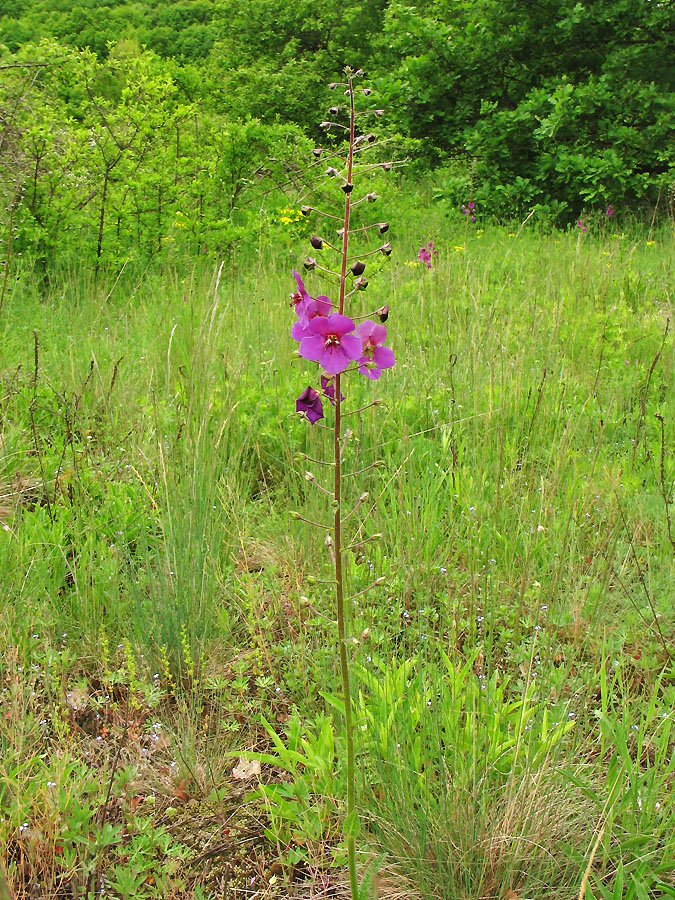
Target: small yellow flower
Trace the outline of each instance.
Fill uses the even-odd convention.
[[[454,248],[456,252],[460,252],[464,251],[465,247],[464,245],[455,245]]]
[[[510,232],[509,234],[508,232],[508,236],[510,237],[514,237],[516,236],[514,232]]]
[[[404,262],[404,265],[410,267],[415,267],[419,266],[419,261],[414,261],[410,260]]]
[[[653,240],[646,242],[647,246],[651,246],[655,244],[655,241]]]
[[[483,229],[479,229],[476,231],[476,235],[479,237],[483,235],[484,234],[484,230]]]
[[[283,214],[280,218],[281,223],[286,225],[292,223],[293,220],[288,216]]]

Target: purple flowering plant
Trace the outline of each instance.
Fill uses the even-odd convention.
[[[302,205],[303,216],[314,214],[339,223],[336,246],[325,237],[315,234],[309,239],[313,252],[335,254],[325,265],[310,254],[303,264],[313,277],[322,276],[332,283],[332,299],[324,293],[311,294],[297,271],[293,270],[297,290],[290,295],[295,317],[290,336],[300,344],[296,355],[317,365],[317,386],[308,385],[296,400],[296,410],[313,426],[332,408],[333,455],[331,460],[314,460],[302,453],[299,459],[321,464],[322,471],[331,473],[332,487],[321,485],[318,477],[309,471],[304,477],[332,498],[333,526],[309,521],[296,511],[290,515],[329,531],[326,541],[332,564],[345,727],[345,741],[347,772],[347,808],[343,831],[346,840],[351,898],[356,900],[369,894],[367,876],[359,887],[356,865],[356,838],[360,827],[356,800],[355,753],[347,634],[350,604],[343,562],[346,548],[353,549],[381,536],[361,539],[362,525],[357,525],[354,539],[344,540],[344,523],[367,502],[368,494],[362,492],[350,512],[343,513],[343,480],[359,473],[343,472],[343,456],[351,431],[343,431],[343,416],[380,404],[380,399],[344,413],[343,406],[348,400],[347,379],[365,377],[370,382],[379,381],[384,371],[395,366],[395,352],[387,345],[388,304],[370,311],[361,301],[373,271],[367,272],[366,258],[378,255],[386,260],[393,250],[389,241],[378,245],[371,240],[388,232],[388,222],[364,222],[362,213],[378,198],[374,192],[360,189],[360,175],[376,167],[389,172],[398,162],[373,162],[368,152],[378,142],[371,132],[358,133],[357,124],[369,121],[371,115],[381,116],[382,109],[355,109],[372,91],[357,86],[364,72],[347,68],[344,81],[329,86],[344,89],[345,105],[330,107],[330,119],[321,124],[326,131],[345,136],[344,142],[334,141],[328,149],[316,148],[313,153],[317,162],[328,161],[325,177],[337,180],[344,194],[343,207],[339,215]],[[371,244],[355,254],[350,251],[351,236],[363,238]],[[419,253],[430,268],[434,247],[431,241]],[[384,579],[378,578],[365,591],[381,584]],[[380,465],[376,460],[368,469]]]
[[[418,253],[418,261],[424,263],[428,269],[432,269],[432,257],[439,254],[438,253],[433,242],[429,241],[426,246],[421,247]]]

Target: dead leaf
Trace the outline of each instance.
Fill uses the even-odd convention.
[[[261,766],[259,760],[248,760],[241,756],[232,771],[232,775],[235,779],[244,781],[260,775],[261,771]]]

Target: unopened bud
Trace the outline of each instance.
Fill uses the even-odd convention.
[[[339,174],[337,169],[334,167],[329,167],[326,171],[326,175],[333,177],[337,176]]]
[[[386,576],[380,576],[373,582],[374,586],[378,586],[382,584],[386,581]]]
[[[323,149],[318,147],[313,149],[313,155],[317,158],[319,158],[322,154],[323,153]]]
[[[378,310],[377,313],[381,323],[383,323],[387,321],[389,314],[389,308],[386,304]]]
[[[365,96],[369,96],[372,92],[373,91],[369,88],[364,88],[363,87],[362,92]]]
[[[392,251],[392,247],[390,243],[385,243],[378,249],[386,256],[390,256]]]
[[[374,109],[376,110],[372,110],[373,114],[378,117],[380,117],[384,114],[384,110],[382,109]]]
[[[389,223],[387,222],[382,222],[377,224],[380,234],[382,234],[386,233],[389,229]]]
[[[309,471],[306,471],[304,475],[305,479],[309,482],[315,482],[316,479],[313,473]]]
[[[295,459],[298,463],[307,459],[307,454],[300,452],[296,454]]]
[[[355,289],[361,291],[365,290],[368,284],[368,281],[361,277],[360,277],[355,280],[354,285]]]
[[[354,276],[358,276],[362,275],[365,270],[365,264],[361,261],[356,261],[351,267],[351,271]]]
[[[330,107],[329,112],[332,116],[334,116],[338,114],[340,110],[341,109],[337,106],[332,106],[334,107]]]
[[[342,187],[342,189],[346,194],[350,194],[353,190],[353,184],[349,182],[347,182]]]
[[[386,162],[382,163],[381,168],[385,171],[389,171],[393,168],[391,162]]]
[[[359,69],[356,70],[353,77],[362,77],[364,74],[364,70],[359,68]]]
[[[337,230],[337,234],[341,237],[343,237],[344,233],[344,227]]]
[[[294,519],[297,520],[301,519],[300,513],[296,511],[289,511],[289,516]]]
[[[301,595],[299,599],[302,606],[307,606],[311,605],[311,602],[309,598],[304,595]]]
[[[327,121],[323,121],[320,123],[320,127],[326,130],[330,128],[331,126],[331,122]]]
[[[334,83],[329,83],[328,86],[329,89],[334,89],[338,87],[339,85],[339,83],[333,82]]]
[[[323,240],[318,236],[315,235],[310,238],[310,243],[313,248],[317,250],[323,250]]]
[[[309,256],[305,259],[303,264],[305,268],[310,270],[316,268],[316,259]]]
[[[366,200],[369,202],[375,202],[377,198],[377,196],[375,192],[371,192],[367,194],[366,195]]]
[[[359,503],[363,503],[367,500],[369,496],[369,492],[364,492],[360,495],[359,499]]]
[[[312,207],[307,205],[302,205],[304,206],[301,206],[300,210],[303,216],[307,216],[308,215],[312,212],[313,208]]]
[[[374,143],[376,140],[376,135],[373,133],[368,133],[366,136],[366,140],[370,143]]]
[[[325,545],[330,548],[333,546],[333,540],[331,535],[327,533],[325,540]]]
[[[338,509],[340,505],[338,500],[334,499],[331,502],[331,506],[334,510]]]
[[[370,635],[370,628],[367,627],[362,631],[361,640],[364,641],[368,639]]]

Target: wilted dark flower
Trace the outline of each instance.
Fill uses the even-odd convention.
[[[303,412],[311,424],[324,417],[323,408],[319,392],[314,389],[309,385],[296,400],[296,412]]]
[[[310,238],[310,243],[313,248],[317,250],[323,250],[323,240],[318,236],[315,235]]]
[[[365,270],[365,264],[361,261],[356,261],[351,267],[351,271],[354,276],[358,276],[362,275]]]

